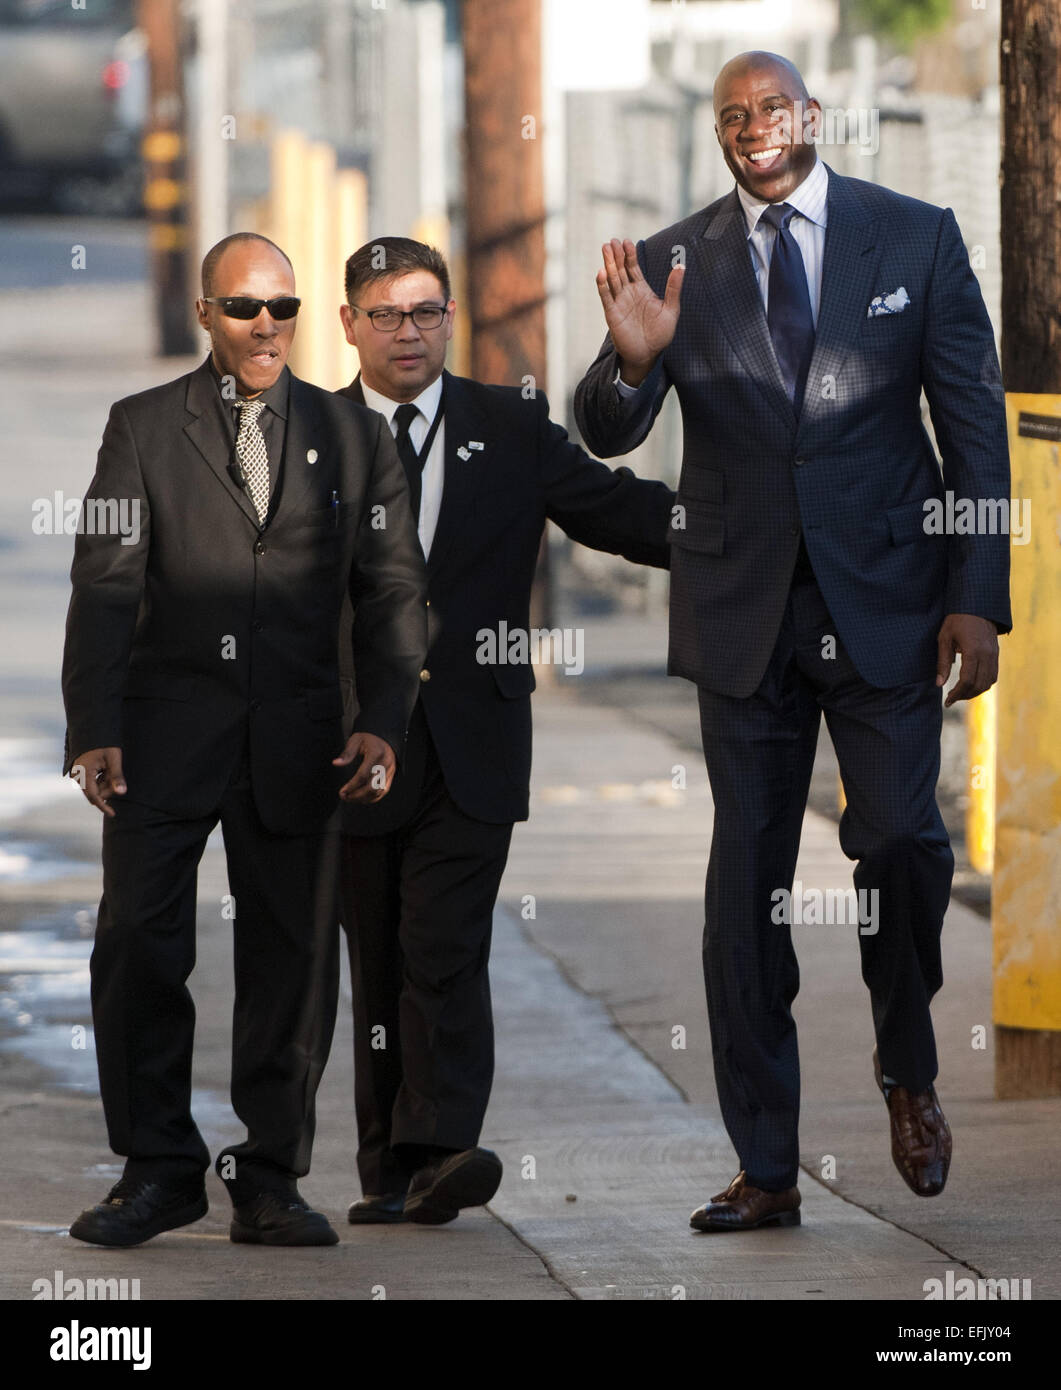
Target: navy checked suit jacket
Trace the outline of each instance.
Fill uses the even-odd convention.
[[[673,525],[669,671],[723,695],[745,697],[758,688],[779,633],[802,531],[811,563],[841,639],[862,678],[882,689],[934,677],[939,626],[947,613],[973,613],[1009,631],[1009,535],[926,535],[924,504],[927,498],[1008,498],[1010,485],[1004,397],[991,325],[952,212],[828,170],[827,227],[815,348],[799,417],[788,398],[770,338],[746,240],[746,224],[736,191],[637,245],[642,272],[659,296],[680,253],[687,264],[677,331],[634,402],[622,402],[613,385],[619,363],[609,337],[576,390],[574,415],[589,450],[605,458],[628,452],[646,437],[670,387],[678,393],[685,431],[677,527]],[[870,302],[902,287],[910,298],[903,312],[869,316]],[[929,405],[943,470],[921,420],[922,387]]]

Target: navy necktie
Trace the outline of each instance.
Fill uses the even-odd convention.
[[[411,508],[415,525],[418,521],[420,508],[422,482],[421,475],[422,461],[419,457],[410,437],[410,427],[412,422],[420,412],[416,406],[408,402],[398,405],[393,418],[398,427],[395,436],[396,447],[404,467],[409,484]]]
[[[769,270],[767,323],[789,397],[798,415],[801,408],[805,384],[813,352],[815,333],[805,267],[799,247],[788,226],[796,210],[786,203],[768,205],[761,215],[761,219],[776,229]]]

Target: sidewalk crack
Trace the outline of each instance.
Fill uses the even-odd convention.
[[[950,1261],[976,1275],[979,1280],[987,1277],[980,1269],[957,1256],[924,1234],[908,1227],[865,1204],[845,1195],[823,1179],[810,1167],[800,1163],[800,1169],[832,1195],[901,1232],[910,1235],[946,1257]]]

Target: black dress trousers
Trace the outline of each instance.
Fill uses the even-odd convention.
[[[350,954],[354,1017],[355,1101],[359,1137],[358,1168],[364,1194],[403,1192],[424,1144],[464,1150],[477,1144],[491,1089],[494,1063],[493,1027],[488,971],[493,911],[509,848],[513,825],[487,823],[468,816],[450,798],[423,712],[418,705],[410,729],[410,762],[423,754],[424,776],[414,814],[392,833],[369,837],[341,836],[342,917]]]
[[[308,1171],[314,1127],[314,1100],[331,1043],[337,998],[338,946],[335,933],[338,836],[334,817],[320,833],[292,836],[272,834],[262,825],[254,803],[246,754],[242,755],[218,807],[208,816],[185,821],[123,797],[113,801],[117,816],[105,819],[103,831],[104,888],[91,963],[92,1005],[102,1098],[111,1146],[126,1158],[128,1175],[195,1179],[209,1164],[209,1154],[191,1113],[191,1072],[195,1009],[186,983],[195,962],[197,868],[210,832],[220,821],[235,912],[233,922],[235,990],[231,1092],[233,1108],[248,1130],[246,1142],[225,1147],[217,1163],[236,1201],[264,1188],[282,1189]]]

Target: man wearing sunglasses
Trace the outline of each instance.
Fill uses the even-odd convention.
[[[336,1232],[300,1196],[296,1183],[309,1169],[315,1093],[330,1045],[337,992],[335,822],[341,798],[369,803],[386,795],[414,702],[426,644],[422,568],[401,465],[390,433],[377,415],[295,378],[286,367],[299,307],[291,264],[275,244],[255,234],[235,234],[206,254],[198,316],[212,343],[209,358],[189,376],[118,402],[111,410],[88,499],[123,499],[139,521],[136,536],[77,535],[63,677],[68,726],[66,768],[103,815],[104,887],[91,966],[93,1012],[101,1091],[111,1147],[126,1158],[124,1175],[105,1200],[75,1220],[70,1235],[97,1244],[127,1247],[198,1219],[208,1211],[203,1177],[211,1159],[189,1107],[194,1009],[186,983],[195,959],[196,872],[209,833],[221,823],[230,891],[215,910],[233,924],[235,959],[232,1101],[248,1137],[223,1149],[215,1164],[234,1204],[233,1241],[282,1246],[335,1244]],[[336,634],[345,597],[351,603],[359,715],[344,750]]]
[[[637,562],[666,567],[673,494],[663,483],[637,479],[626,467],[615,471],[589,457],[551,420],[543,393],[526,398],[521,388],[484,385],[443,371],[455,310],[445,260],[437,250],[406,238],[380,237],[349,257],[342,317],[348,340],[359,349],[361,373],[344,394],[381,412],[392,427],[409,482],[427,572],[429,648],[402,767],[386,803],[344,807],[341,901],[353,982],[359,1176],[364,1196],[350,1207],[349,1222],[441,1224],[493,1197],[502,1176],[499,1157],[478,1143],[492,1083],[494,1048],[488,969],[493,910],[515,822],[528,818],[533,670],[526,660],[491,661],[482,634],[528,633],[531,584],[547,518],[574,540]]]

